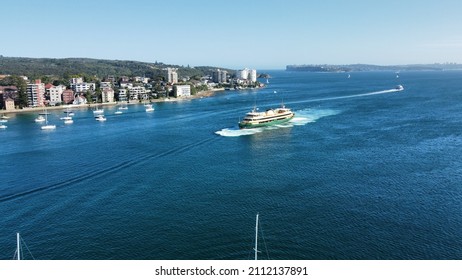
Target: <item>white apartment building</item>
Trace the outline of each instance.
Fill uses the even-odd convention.
[[[212,77],[213,82],[220,83],[226,83],[227,81],[227,71],[218,69],[211,74],[213,74]]]
[[[140,86],[136,86],[129,89],[129,96],[130,100],[138,100],[142,98],[147,92],[145,88]]]
[[[66,88],[64,85],[59,85],[57,86],[51,86],[53,87],[49,88],[50,102],[49,104],[53,106],[54,106],[57,104],[62,102],[63,101],[62,96],[63,93]]]
[[[178,68],[172,68],[168,67],[170,68],[163,69],[166,70],[166,78],[168,83],[173,84],[178,83],[178,76],[177,72]]]
[[[191,96],[191,89],[190,85],[175,85],[174,88],[174,96],[177,97],[187,97]]]
[[[253,82],[256,82],[257,80],[257,72],[255,69],[251,69],[245,68],[246,69],[238,70],[236,72],[236,78]]]
[[[33,83],[27,84],[27,86],[28,106],[33,107],[41,107],[45,105],[45,84],[40,82],[42,81],[40,80],[35,80],[35,82]]]
[[[75,91],[73,92],[80,93],[89,91],[93,91],[97,88],[96,87],[95,83],[74,83],[76,84],[71,84],[71,89]]]

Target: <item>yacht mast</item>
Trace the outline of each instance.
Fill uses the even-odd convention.
[[[20,255],[21,255],[20,248],[20,235],[21,234],[17,233],[17,260],[21,260]]]
[[[255,249],[254,247],[255,253],[255,260],[259,259],[258,258],[258,226],[259,218],[259,214],[257,213],[256,217],[256,221],[255,238]]]

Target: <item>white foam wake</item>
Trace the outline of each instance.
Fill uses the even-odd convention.
[[[341,111],[330,109],[305,109],[303,110],[295,111],[295,117],[289,121],[289,122],[272,126],[257,128],[247,129],[229,128],[225,128],[221,130],[214,132],[220,136],[229,137],[235,137],[247,135],[251,135],[263,132],[263,131],[272,130],[291,127],[296,126],[300,126],[317,121],[318,119],[329,116],[339,114]]]
[[[216,134],[227,137],[235,137],[247,135],[251,135],[262,132],[263,130],[263,128],[244,129],[232,128],[225,128],[223,129],[215,132]]]

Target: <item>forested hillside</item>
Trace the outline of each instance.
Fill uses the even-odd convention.
[[[202,66],[204,67],[185,67],[174,65],[169,65],[162,63],[151,63],[134,61],[116,60],[109,60],[82,58],[65,58],[61,59],[47,58],[32,58],[6,57],[0,56],[0,75],[24,75],[32,78],[36,78],[48,75],[56,76],[66,78],[77,75],[84,74],[88,76],[95,76],[102,78],[109,76],[143,76],[153,78],[159,76],[163,76],[162,69],[168,67],[178,68],[178,74],[182,77],[186,77],[201,76],[210,73],[218,67]]]

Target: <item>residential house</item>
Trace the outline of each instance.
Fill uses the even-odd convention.
[[[18,89],[16,86],[0,86],[0,108],[6,108],[6,100],[8,99],[12,99],[14,103],[16,101],[17,102],[19,98]],[[13,106],[14,108],[14,104],[13,103]]]

